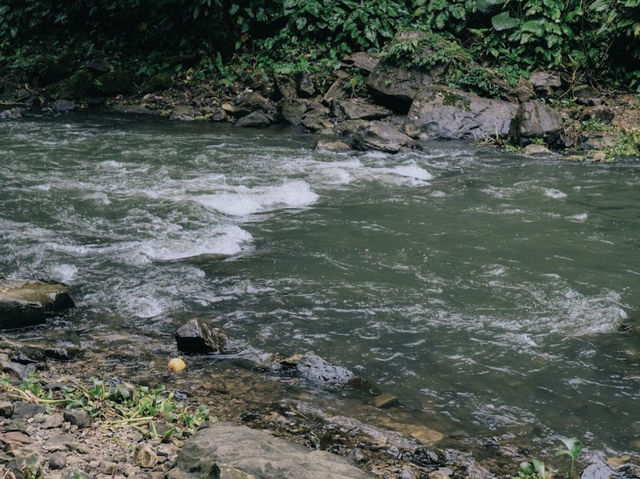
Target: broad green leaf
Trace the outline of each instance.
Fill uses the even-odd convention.
[[[503,12],[492,17],[491,21],[493,26],[496,31],[501,31],[516,28],[519,24],[518,20],[510,17],[508,12]]]
[[[574,438],[560,438],[560,441],[564,444],[567,449],[568,453],[572,459],[576,459],[580,455],[582,451],[582,444],[577,438],[573,437]]]
[[[543,19],[538,19],[534,20],[530,20],[526,22],[522,25],[522,30],[533,34],[540,37],[544,35],[545,31],[545,25],[547,21]]]

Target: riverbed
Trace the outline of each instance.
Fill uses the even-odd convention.
[[[174,122],[108,115],[33,117],[0,125],[0,274],[10,278],[44,278],[69,284],[78,308],[44,327],[11,333],[19,339],[42,339],[106,352],[116,362],[172,356],[174,331],[192,316],[211,320],[246,350],[293,354],[311,350],[401,398],[398,415],[427,423],[438,417],[438,428],[480,436],[503,436],[545,451],[561,435],[580,437],[589,448],[615,453],[638,451],[640,383],[640,160],[631,159],[609,164],[574,163],[552,158],[529,158],[462,142],[423,143],[423,151],[403,154],[314,152],[314,137],[294,129],[250,130],[197,122]],[[322,401],[347,401],[357,416],[356,392],[314,391]]]

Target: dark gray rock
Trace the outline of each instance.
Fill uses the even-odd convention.
[[[391,125],[380,121],[374,121],[366,123],[358,128],[352,139],[351,145],[354,149],[363,151],[376,150],[389,153],[396,153],[419,148],[419,145],[411,138]]]
[[[380,61],[379,55],[363,52],[358,52],[345,56],[341,61],[342,68],[357,68],[361,72],[367,75],[374,71],[378,65]]]
[[[594,106],[601,105],[603,102],[599,91],[588,85],[578,85],[573,89],[573,93],[576,100],[576,103],[589,106]]]
[[[581,479],[608,479],[616,477],[616,474],[606,463],[599,459],[595,459],[582,471]]]
[[[135,89],[134,81],[129,73],[123,70],[114,70],[101,75],[97,83],[96,92],[101,96],[111,96],[119,94],[127,94],[132,93]]]
[[[247,91],[235,98],[233,105],[226,104],[222,107],[228,113],[236,117],[240,117],[245,116],[256,111],[261,111],[268,114],[275,113],[275,105],[268,99],[258,93],[251,91]]]
[[[110,67],[110,63],[103,58],[92,59],[88,60],[85,64],[85,68],[95,73],[105,73],[109,71]]]
[[[157,116],[158,113],[150,109],[144,104],[134,105],[133,103],[128,105],[113,105],[111,109],[115,112],[119,113],[128,114],[142,115]]]
[[[57,99],[72,99],[85,98],[93,93],[96,85],[94,75],[84,68],[76,72],[68,78],[60,82],[57,91]]]
[[[313,385],[328,389],[340,388],[346,385],[354,379],[354,374],[350,371],[342,367],[331,364],[326,361],[318,355],[308,352],[296,364],[296,371],[299,376]]]
[[[51,110],[57,112],[69,112],[75,110],[76,108],[74,101],[70,100],[55,100],[51,105]]]
[[[307,129],[314,132],[318,131],[329,130],[333,128],[334,124],[329,117],[329,109],[320,105],[315,105],[306,112],[302,120],[302,125]]]
[[[0,401],[0,416],[6,418],[10,418],[12,417],[14,412],[14,408],[12,403],[8,401]]]
[[[169,118],[170,120],[187,121],[193,121],[196,115],[195,109],[193,107],[185,105],[176,105],[173,110]]]
[[[294,98],[284,98],[279,104],[280,116],[284,121],[293,125],[300,125],[306,112],[308,107],[306,101]]]
[[[544,139],[545,143],[550,146],[562,146],[561,134],[563,130],[563,124],[561,116],[557,111],[550,107],[541,103],[535,102],[528,102],[521,104],[509,128],[509,136],[512,142],[521,145],[526,145],[536,138],[540,138]]]
[[[6,280],[0,279],[0,329],[10,329],[24,327],[42,323],[50,316],[69,309],[75,306],[66,286],[59,284],[37,281],[15,280]]]
[[[345,100],[336,100],[331,103],[332,114],[340,119],[355,120],[379,120],[388,117],[392,115],[392,111],[384,107],[371,104],[362,99],[347,99]]]
[[[523,148],[521,152],[524,155],[532,156],[543,155],[551,155],[554,153],[550,149],[542,145],[532,143]]]
[[[43,406],[23,401],[18,401],[13,403],[14,410],[13,415],[13,419],[28,419],[33,417],[38,414],[42,414],[46,413],[46,408]]]
[[[16,107],[1,111],[0,112],[0,120],[16,120],[22,118],[23,113],[24,109],[19,107]]]
[[[580,116],[580,121],[596,121],[608,124],[614,119],[615,115],[613,110],[603,105],[586,107],[585,107]]]
[[[535,97],[535,92],[530,82],[523,78],[520,78],[517,86],[509,88],[509,94],[517,99],[518,102],[523,103],[528,101]]]
[[[31,374],[35,373],[37,370],[37,366],[35,363],[31,363],[23,364],[19,362],[11,361],[0,360],[0,365],[2,370],[8,373],[11,373],[21,379],[25,379]]]
[[[206,354],[211,353],[224,354],[227,338],[221,329],[209,326],[204,322],[197,319],[192,319],[177,330],[176,335],[176,339],[178,350],[187,354]]]
[[[530,81],[537,95],[544,97],[548,97],[552,95],[556,89],[560,88],[562,84],[562,81],[559,73],[550,71],[534,71],[530,77]]]
[[[518,106],[512,103],[500,100],[486,99],[474,94],[443,86],[434,86],[423,89],[416,97],[407,116],[404,127],[405,132],[411,137],[426,139],[465,139],[478,140],[490,137],[506,137],[509,132],[510,125],[518,110]]]
[[[223,477],[220,473],[220,469],[225,466],[262,479],[363,479],[371,477],[342,458],[324,451],[310,450],[299,445],[288,443],[281,439],[273,437],[265,431],[252,430],[244,426],[238,426],[222,422],[218,422],[200,431],[186,442],[178,456],[177,467],[167,474],[167,479],[205,479]]]
[[[410,461],[416,464],[422,466],[429,466],[444,465],[444,458],[440,457],[437,453],[424,447],[417,447]]]
[[[91,417],[87,411],[80,409],[66,409],[63,414],[63,419],[71,424],[80,427],[78,428],[83,428],[90,427],[92,422]]]
[[[339,100],[345,98],[347,94],[344,88],[349,79],[349,75],[344,72],[339,70],[336,74],[337,76],[336,80],[334,81],[324,95],[322,101],[324,104],[329,105],[335,100]]]
[[[289,76],[283,75],[278,75],[275,77],[275,81],[277,89],[283,99],[295,99],[297,96],[297,88],[295,80]]]
[[[424,72],[419,70],[410,70],[399,67],[388,66],[382,63],[370,74],[367,84],[377,102],[386,106],[398,113],[406,113],[409,109],[415,97],[424,87],[438,82],[441,76],[440,70]]]
[[[296,77],[297,91],[300,97],[307,98],[311,98],[316,94],[316,90],[311,77],[307,72],[302,72]]]

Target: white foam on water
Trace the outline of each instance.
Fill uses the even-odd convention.
[[[544,188],[543,191],[545,196],[555,199],[559,199],[566,198],[567,194],[559,190],[551,188]]]
[[[225,225],[212,230],[207,229],[199,231],[186,233],[172,238],[165,238],[143,243],[140,249],[141,253],[154,260],[177,260],[206,255],[220,255],[229,256],[238,254],[247,248],[253,239],[250,233],[235,225]]]
[[[586,213],[580,213],[582,214],[577,214],[572,216],[568,216],[567,219],[577,222],[583,222],[587,220],[588,218],[588,214]]]
[[[408,164],[406,165],[401,165],[391,169],[389,171],[400,176],[406,177],[418,180],[428,181],[433,179],[433,175],[432,175],[426,170],[422,168],[415,164]]]
[[[296,180],[277,186],[255,187],[240,186],[229,192],[199,196],[194,199],[206,208],[215,210],[231,216],[244,216],[257,213],[289,208],[301,208],[310,206],[317,201],[318,195],[312,191],[309,184],[301,180]]]
[[[57,264],[50,267],[50,273],[51,279],[64,283],[71,283],[73,279],[77,276],[78,269],[75,265],[69,264]]]

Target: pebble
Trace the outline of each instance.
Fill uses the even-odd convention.
[[[391,394],[387,393],[382,393],[374,398],[374,405],[379,408],[388,408],[393,406],[397,406],[399,403],[399,399]]]
[[[118,464],[108,461],[102,461],[99,465],[99,469],[102,473],[107,474],[115,474],[118,470]]]
[[[63,416],[64,420],[68,422],[73,425],[77,425],[79,428],[83,428],[90,427],[92,422],[89,413],[83,410],[79,409],[68,409],[64,411]]]

